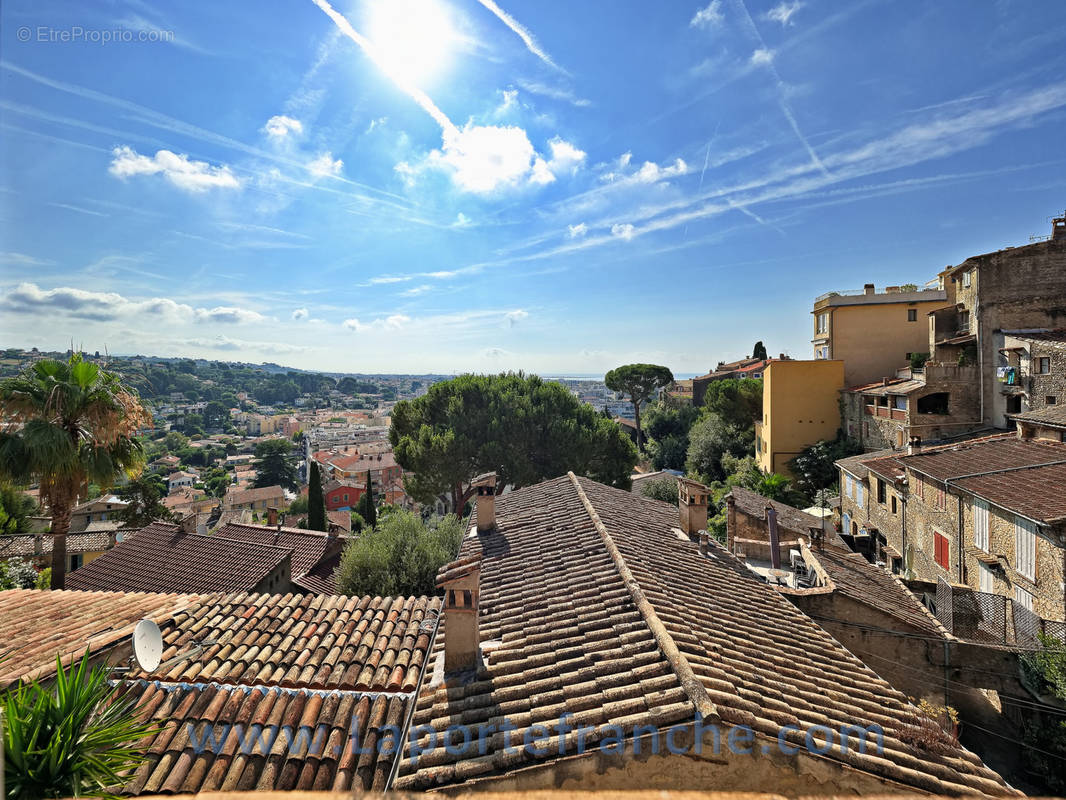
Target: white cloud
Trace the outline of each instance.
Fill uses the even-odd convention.
[[[798,0],[791,2],[783,1],[763,15],[763,18],[769,21],[779,22],[783,27],[791,24],[791,18],[803,7],[803,3]]]
[[[307,308],[300,308],[292,311],[292,320],[303,320],[309,318],[309,312]]]
[[[509,327],[513,327],[523,320],[527,319],[530,315],[525,310],[517,309],[508,312],[504,315]]]
[[[422,284],[401,292],[401,296],[417,296],[430,291],[434,288],[428,284]]]
[[[586,153],[570,143],[557,136],[549,141],[551,156],[548,166],[554,174],[558,175],[565,172],[572,174],[576,172],[584,162],[586,158]]]
[[[388,116],[383,116],[371,120],[365,132],[367,134],[368,134],[377,128],[382,126],[386,124],[388,120]]]
[[[759,66],[768,65],[772,63],[774,56],[773,51],[765,48],[759,48],[754,51],[750,59],[750,63],[754,66]]]
[[[628,241],[634,237],[635,233],[635,229],[634,225],[627,223],[623,224],[615,224],[611,226],[611,235],[618,238]]]
[[[516,83],[528,92],[534,94],[569,103],[577,107],[587,107],[591,105],[591,101],[577,96],[569,89],[556,87],[533,81],[520,80]]]
[[[357,332],[366,332],[376,330],[398,330],[406,326],[412,321],[410,317],[402,314],[394,314],[384,318],[378,318],[369,323],[363,323],[356,318],[347,319],[341,324],[345,328]]]
[[[299,120],[285,115],[275,115],[268,120],[262,130],[271,137],[278,140],[286,138],[290,133],[299,135],[303,132],[303,125]]]
[[[388,284],[404,282],[412,280],[410,276],[379,276],[368,279],[370,284]]]
[[[567,236],[572,239],[582,237],[586,235],[588,231],[588,227],[586,223],[582,222],[582,223],[568,225],[568,229]]]
[[[502,90],[501,93],[503,98],[499,106],[496,108],[494,113],[498,116],[506,113],[517,105],[517,90],[511,89],[509,90]]]
[[[456,217],[455,221],[450,226],[454,228],[464,228],[472,226],[475,223],[463,213],[459,212]]]
[[[255,351],[276,354],[290,354],[309,351],[310,347],[285,343],[236,339],[222,335],[211,338],[195,338],[176,340],[180,345],[222,351]]]
[[[628,171],[631,160],[631,153],[626,152],[618,160],[618,171],[609,171],[600,176],[601,181],[618,185],[625,184],[649,184],[686,174],[690,171],[688,165],[682,158],[676,158],[673,164],[661,165],[651,161],[646,161],[634,171]]]
[[[191,161],[186,155],[176,154],[168,150],[160,150],[152,157],[139,154],[128,146],[120,146],[113,149],[113,159],[108,170],[112,175],[124,179],[131,176],[161,174],[174,185],[186,191],[197,193],[206,191],[213,188],[239,188],[240,181],[228,166],[214,166],[202,161]]]
[[[530,183],[537,185],[546,185],[555,181],[556,177],[549,165],[543,158],[537,157],[534,161],[533,167],[529,177]]]
[[[0,308],[6,312],[27,314],[44,313],[64,314],[71,317],[104,322],[135,318],[150,323],[162,320],[173,322],[239,324],[262,322],[267,318],[257,312],[237,307],[223,306],[212,308],[198,308],[166,298],[151,298],[144,300],[135,300],[114,292],[97,292],[62,286],[46,290],[33,283],[24,282],[3,293]]]
[[[340,159],[333,160],[331,152],[325,151],[316,158],[307,164],[308,171],[313,175],[317,177],[325,177],[338,176],[343,168],[343,161]]]
[[[717,27],[723,22],[724,17],[721,11],[722,0],[712,0],[707,6],[698,10],[690,21],[690,27],[701,28]]]

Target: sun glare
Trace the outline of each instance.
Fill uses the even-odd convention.
[[[395,78],[419,88],[425,88],[436,82],[447,67],[458,37],[445,5],[437,0],[370,0],[367,9],[367,36],[374,44],[384,69]]]

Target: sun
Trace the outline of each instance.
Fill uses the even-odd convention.
[[[375,47],[381,67],[393,78],[417,88],[426,88],[435,82],[447,68],[456,44],[459,39],[446,6],[438,0],[368,0],[366,34]]]

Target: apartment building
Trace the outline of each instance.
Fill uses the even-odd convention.
[[[909,454],[880,451],[837,461],[841,488],[841,533],[850,538],[853,546],[889,570],[915,580],[965,585],[980,592],[1002,596],[1045,619],[1066,621],[1066,498],[1060,488],[1066,478],[1066,443],[1021,437],[1016,433],[1003,433],[955,444],[923,449],[912,445]]]
[[[790,475],[787,463],[805,448],[822,440],[831,440],[836,437],[841,421],[839,405],[840,392],[844,385],[844,362],[839,360],[775,360],[768,362],[763,372],[763,418],[755,425],[756,443],[756,462],[763,471]]]
[[[913,353],[928,353],[928,313],[944,304],[947,294],[942,288],[920,288],[916,285],[888,286],[878,293],[874,284],[866,284],[861,291],[828,292],[815,299],[813,308],[814,334],[812,341],[814,359],[841,359],[845,366],[845,386],[857,386],[895,376],[897,369],[907,364]]]
[[[1011,427],[1013,416],[1053,408],[1066,402],[1066,329],[1049,330],[1001,331],[994,333],[995,349],[999,359],[995,371],[995,389],[991,396],[993,422],[998,427]]]

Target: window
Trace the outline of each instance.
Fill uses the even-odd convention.
[[[968,270],[962,274],[962,284],[964,288],[969,288],[972,283],[972,270]]]
[[[935,499],[935,505],[936,509],[941,510],[945,510],[946,506],[945,499],[945,492],[942,487],[938,487]]]
[[[877,500],[879,504],[885,504],[886,500],[886,483],[881,479],[877,479]]]
[[[828,313],[824,312],[817,315],[816,320],[816,332],[819,334],[823,334],[827,333],[828,325]]]
[[[920,499],[924,499],[924,482],[919,478],[915,476],[913,482],[914,492],[916,496]]]
[[[1014,589],[1014,597],[1015,601],[1028,610],[1033,611],[1033,595],[1021,587],[1015,586]]]
[[[995,593],[995,584],[993,572],[990,567],[983,563],[979,562],[979,591],[991,594]]]
[[[1018,573],[1030,580],[1035,580],[1036,556],[1036,544],[1035,525],[1031,522],[1020,517],[1016,517],[1015,558],[1015,567]]]
[[[1050,357],[1039,357],[1037,360],[1037,372],[1040,374],[1050,374]]]
[[[850,514],[845,511],[842,515],[842,529],[844,533],[848,533],[850,529],[851,525],[851,521]]]
[[[974,542],[975,546],[986,552],[989,552],[989,506],[986,500],[975,498],[973,502],[974,536]]]
[[[936,563],[944,569],[950,569],[950,545],[949,540],[945,536],[938,532],[934,532],[934,555]]]
[[[933,393],[917,399],[917,414],[936,414],[945,415],[949,413],[949,401],[950,393],[944,392]]]
[[[1022,395],[1009,395],[1006,399],[1006,412],[1009,414],[1021,413],[1022,409],[1021,405]]]
[[[1057,396],[1045,396],[1045,404],[1049,406],[1057,404]]]
[[[907,322],[917,322],[917,309],[908,309],[907,314]]]
[[[865,491],[864,493],[865,485],[861,482],[856,482],[856,503],[861,508],[865,508]]]
[[[897,498],[894,494],[891,498],[891,511],[893,514],[897,514]]]

